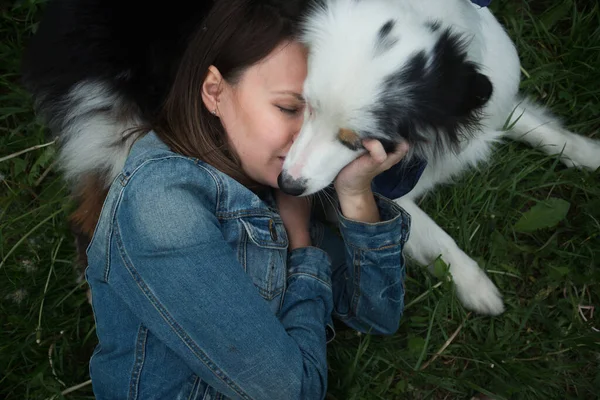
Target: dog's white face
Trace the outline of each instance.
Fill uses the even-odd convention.
[[[363,138],[377,138],[389,152],[401,141],[408,141],[413,155],[431,159],[438,151],[447,151],[458,142],[459,136],[469,130],[477,122],[478,112],[489,98],[492,91],[491,83],[467,59],[461,38],[438,23],[418,14],[396,9],[393,2],[385,1],[330,0],[315,8],[308,17],[304,26],[302,39],[309,49],[307,78],[304,85],[304,96],[307,104],[303,126],[286,157],[278,183],[281,189],[295,195],[307,195],[315,193],[331,184],[341,169],[365,152],[361,142]]]

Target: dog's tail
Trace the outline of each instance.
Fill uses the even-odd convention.
[[[57,163],[62,171],[65,179],[76,186],[87,177],[95,176],[101,187],[107,188],[123,167],[132,143],[136,136],[133,130],[145,122],[137,106],[115,89],[110,81],[94,80],[85,80],[72,86],[70,90],[59,97],[53,97],[51,93],[35,92],[35,110],[54,134],[59,149]]]
[[[190,34],[201,21],[212,1],[184,2],[178,7],[166,7],[161,3],[140,2],[136,0],[57,0],[46,3],[41,21],[26,47],[22,63],[22,83],[32,95],[36,112],[55,137],[59,146],[59,166],[68,180],[75,183],[89,174],[99,175],[104,186],[108,185],[122,167],[133,138],[129,135],[131,128],[154,117],[166,96],[179,60]],[[147,15],[140,19],[140,12]]]
[[[137,135],[136,130],[152,122],[168,92],[180,58],[191,34],[202,21],[213,1],[179,2],[173,7],[167,7],[162,3],[143,2],[136,0],[54,0],[45,4],[44,13],[35,33],[26,45],[21,67],[23,86],[31,93],[36,113],[58,144],[57,166],[70,185],[70,194],[74,197],[78,208],[71,216],[71,227],[83,241],[91,238],[110,184],[122,169],[132,144]]]
[[[516,140],[524,142],[534,147],[538,147],[548,155],[559,155],[562,162],[569,167],[575,167],[595,170],[600,167],[600,141],[576,134],[566,129],[561,119],[555,115],[546,107],[528,98],[521,98],[514,104],[514,110],[507,124],[508,136]]]

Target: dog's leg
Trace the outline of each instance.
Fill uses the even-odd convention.
[[[538,147],[547,154],[554,155],[561,154],[561,161],[569,167],[585,168],[595,170],[600,167],[600,140],[595,140],[576,134],[564,129],[560,120],[556,116],[552,115],[548,109],[529,100],[525,99],[516,106],[512,119],[515,123],[513,127],[507,132],[507,136],[515,140],[527,143],[534,147]]]
[[[501,314],[504,310],[504,306],[500,292],[478,264],[460,249],[454,240],[409,198],[404,197],[394,201],[411,215],[411,227],[409,239],[406,245],[407,255],[423,266],[431,264],[440,254],[445,263],[449,265],[451,275],[456,286],[459,299],[466,308],[482,314],[491,315]]]

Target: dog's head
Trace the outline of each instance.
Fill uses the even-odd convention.
[[[492,84],[467,57],[468,42],[453,30],[418,14],[395,10],[392,2],[381,1],[328,0],[313,8],[304,22],[302,39],[309,49],[308,72],[304,87],[304,94],[307,105],[303,125],[285,160],[279,182],[280,189],[294,195],[306,195],[314,193],[329,185],[341,169],[366,151],[361,144],[363,138],[375,138],[381,141],[387,151],[392,151],[398,142],[407,141],[410,146],[410,156],[416,155],[429,160],[442,152],[457,150],[461,137],[475,131],[483,108],[492,94]]]

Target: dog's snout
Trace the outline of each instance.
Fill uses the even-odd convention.
[[[279,175],[277,180],[279,188],[281,191],[289,195],[296,196],[300,195],[306,191],[306,181],[303,179],[295,179],[290,176],[286,171],[282,171]]]

